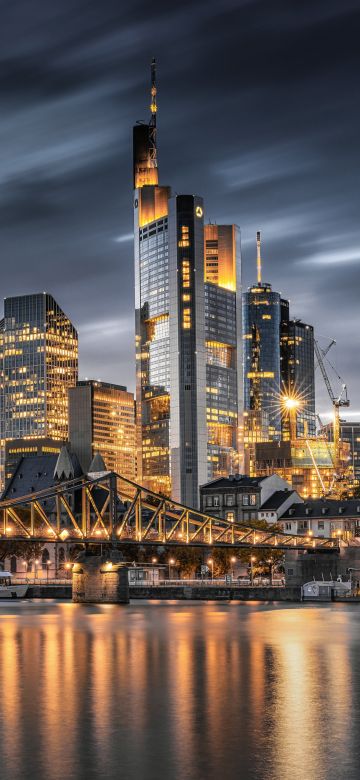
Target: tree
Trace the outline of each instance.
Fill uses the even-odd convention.
[[[3,540],[0,543],[0,561],[3,562],[6,558],[14,556],[21,558],[28,562],[41,556],[44,546],[42,543],[29,541]]]
[[[174,550],[173,554],[178,566],[179,572],[186,577],[194,577],[196,570],[200,567],[203,562],[203,555],[201,550],[188,546],[190,547],[179,547]]]

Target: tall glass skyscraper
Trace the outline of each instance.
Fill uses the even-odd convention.
[[[216,474],[230,471],[236,462],[238,411],[241,400],[238,371],[241,355],[237,348],[237,333],[241,327],[240,260],[239,230],[234,226],[204,226],[204,206],[202,198],[192,195],[171,195],[169,186],[159,186],[156,150],[156,93],[155,72],[153,63],[151,90],[151,118],[149,124],[136,125],[134,129],[134,219],[137,387],[136,391],[138,472],[139,481],[154,491],[163,493],[192,506],[199,505],[198,487]]]
[[[240,231],[236,225],[219,225],[207,224],[205,228],[205,327],[206,349],[206,398],[208,447],[208,481],[216,477],[230,474],[239,469],[239,446],[238,437],[239,411],[242,406],[242,341],[238,334],[241,328],[241,272]]]
[[[281,374],[282,386],[287,393],[300,397],[300,403],[296,420],[297,438],[315,437],[316,433],[315,406],[315,380],[314,357],[314,331],[313,327],[298,320],[291,320],[283,318],[281,324]],[[289,438],[289,416],[284,416],[282,421],[283,429],[283,438]]]
[[[5,442],[14,439],[35,438],[61,440],[66,440],[68,435],[68,388],[76,385],[78,374],[78,336],[75,328],[50,294],[43,293],[4,299],[4,318],[1,322],[0,331],[1,352],[0,359],[0,373],[1,377],[0,398],[1,474],[2,485],[4,478],[4,454]]]
[[[265,283],[259,283],[249,288],[243,296],[243,332],[244,354],[244,411],[250,413],[248,420],[258,420],[257,425],[263,427],[258,429],[259,436],[258,441],[271,440],[279,440],[281,436],[280,392],[281,388],[280,359],[280,338],[281,304],[280,294],[272,290],[271,284]]]
[[[290,439],[290,417],[283,404],[283,398],[289,395],[297,397],[299,404],[296,414],[296,438],[311,438],[315,436],[314,334],[312,326],[290,319],[289,310],[289,302],[272,289],[270,284],[261,282],[261,261],[260,232],[257,237],[257,284],[250,287],[243,297],[244,386],[244,440],[245,450],[261,443]]]

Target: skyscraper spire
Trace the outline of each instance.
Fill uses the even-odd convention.
[[[141,122],[137,122],[133,129],[133,161],[134,183],[134,188],[140,188],[144,186],[158,186],[157,139],[157,130],[156,123],[157,105],[156,62],[153,57],[151,64],[150,118],[148,123]]]
[[[258,285],[261,285],[261,244],[260,231],[258,231],[257,234],[257,240],[256,238],[257,246],[257,281]]]
[[[157,97],[156,74],[156,61],[153,57],[151,64],[151,101],[150,106],[151,116],[149,124],[149,148],[150,166],[157,169],[157,152],[156,137],[157,129],[156,125],[157,115]]]

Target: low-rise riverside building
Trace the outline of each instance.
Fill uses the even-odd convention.
[[[252,477],[237,474],[215,479],[200,487],[200,503],[201,511],[229,521],[245,522],[257,520],[260,507],[276,492],[287,489],[291,494],[291,487],[286,481],[276,475],[264,477]]]
[[[287,509],[297,503],[303,503],[303,500],[296,491],[288,488],[276,491],[262,504],[258,513],[258,519],[266,522],[270,524],[273,523],[278,523],[278,520],[283,516]]]
[[[331,499],[320,499],[318,500],[309,500],[305,502],[295,502],[286,509],[279,520],[279,525],[285,533],[311,535],[327,538],[337,536],[345,541],[359,537],[360,545],[360,499],[339,500]]]

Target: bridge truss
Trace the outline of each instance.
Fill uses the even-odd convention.
[[[44,543],[50,542],[131,544],[181,546],[237,548],[264,548],[284,550],[291,548],[301,550],[339,548],[339,539],[289,534],[270,529],[261,530],[253,526],[218,518],[188,507],[157,494],[112,472],[104,472],[56,484],[50,488],[39,492],[0,501],[0,541],[5,539],[38,541]]]

